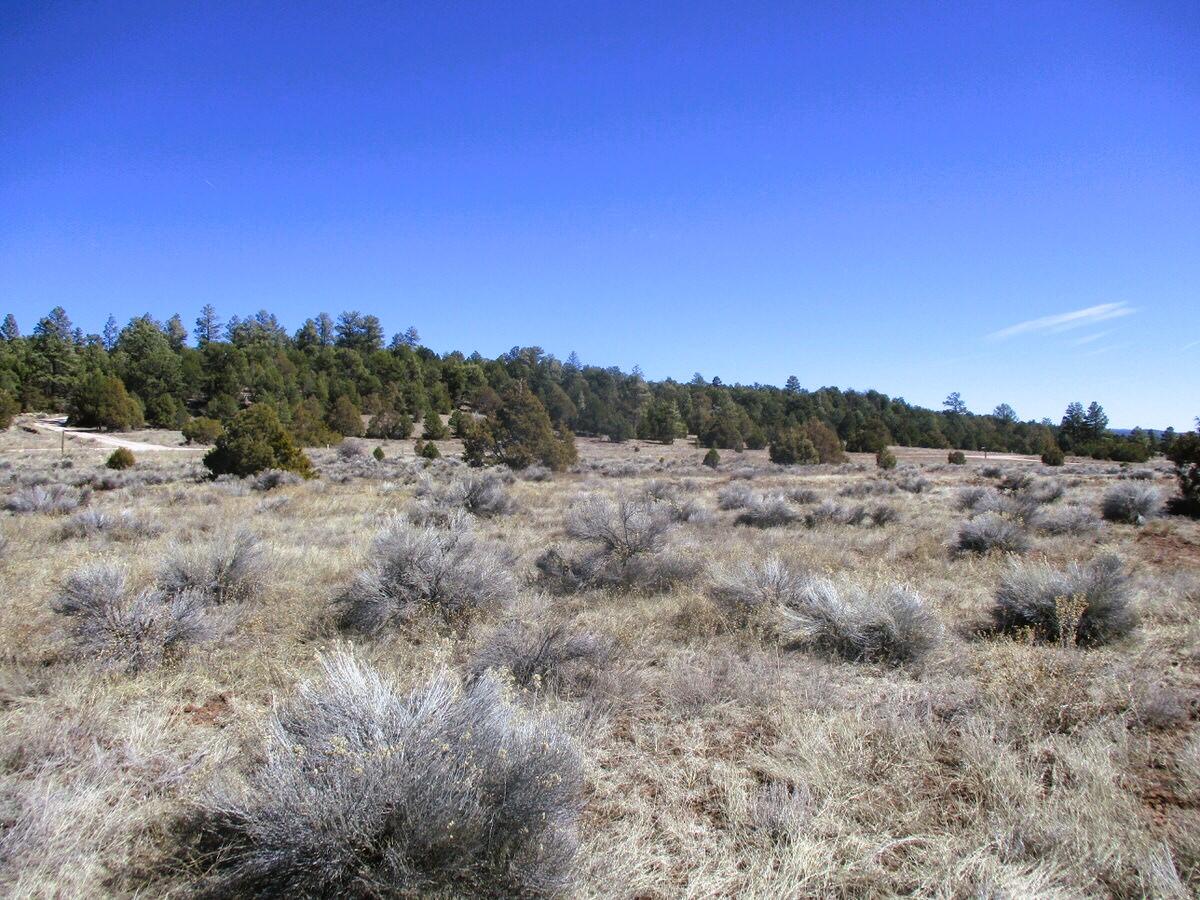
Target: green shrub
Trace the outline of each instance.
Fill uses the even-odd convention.
[[[1165,455],[1175,464],[1181,497],[1171,499],[1168,504],[1169,512],[1200,517],[1200,431],[1179,436],[1171,445]]]
[[[213,445],[223,432],[223,427],[219,421],[205,417],[196,417],[185,423],[182,427],[182,434],[188,444]]]
[[[948,453],[948,463],[955,465],[964,465],[966,462],[965,454],[959,450],[954,450]]]
[[[886,447],[882,447],[876,454],[876,463],[879,468],[887,470],[894,469],[897,464],[896,456]]]
[[[705,455],[702,462],[704,466],[714,469],[716,469],[720,462],[720,457],[716,448],[710,448]]]
[[[781,430],[769,447],[768,451],[771,462],[783,465],[803,464],[808,465],[820,462],[820,458],[817,450],[805,432],[797,427]]]
[[[14,417],[20,410],[20,405],[7,391],[0,391],[0,431],[7,429],[11,424]]]
[[[105,464],[109,469],[120,470],[129,469],[135,465],[135,459],[134,455],[128,448],[122,447],[117,447],[107,459]]]
[[[231,474],[243,477],[268,469],[277,469],[294,472],[308,479],[315,474],[309,460],[296,445],[291,435],[282,425],[274,408],[260,402],[239,413],[231,421],[212,449],[204,456],[204,463],[214,475]]]
[[[836,432],[827,425],[816,418],[812,418],[803,426],[804,432],[816,450],[820,463],[839,463],[844,462],[846,458],[843,446]]]
[[[327,417],[327,422],[330,428],[338,434],[349,437],[361,437],[364,431],[361,413],[359,409],[348,396],[342,395],[336,400]]]
[[[380,446],[378,446],[373,450],[372,454],[376,461],[383,461],[385,457],[384,449]]]
[[[415,454],[419,457],[427,459],[437,459],[441,457],[440,451],[436,444],[431,441],[427,442],[419,438],[414,445]]]
[[[1056,443],[1047,443],[1041,454],[1041,461],[1044,465],[1056,467],[1064,465],[1065,459],[1065,455],[1062,449]]]
[[[422,438],[426,440],[445,440],[449,435],[449,431],[439,415],[435,411],[431,409],[427,409],[423,419],[423,427]]]
[[[561,471],[576,460],[577,454],[573,434],[565,428],[556,432],[543,405],[524,381],[514,381],[504,389],[501,406],[483,420],[469,423],[464,438],[464,460],[474,465],[501,463],[519,470],[540,462],[555,471]]]
[[[121,379],[96,372],[80,381],[73,392],[68,405],[69,423],[76,426],[101,428],[107,430],[125,430],[141,427],[144,421],[142,407],[139,401],[128,393]]]

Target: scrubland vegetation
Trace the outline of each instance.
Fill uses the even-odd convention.
[[[1200,522],[1171,512],[1195,489],[1192,457],[1131,467],[1070,457],[1051,467],[1029,458],[949,459],[945,450],[890,449],[895,468],[880,467],[874,451],[846,455],[833,430],[798,424],[779,449],[709,454],[692,441],[571,439],[530,402],[522,416],[492,414],[487,436],[441,437],[439,459],[416,455],[412,435],[302,448],[274,410],[191,430],[191,449],[138,452],[131,468],[108,468],[109,448],[25,431],[0,433],[4,596],[0,672],[0,892],[8,896],[656,896],[1192,896],[1200,887]],[[174,447],[184,438],[164,431],[142,436]],[[218,477],[204,459],[214,451],[229,464]]]

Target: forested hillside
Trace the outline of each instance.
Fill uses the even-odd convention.
[[[325,444],[344,436],[408,437],[416,422],[430,422],[427,436],[438,439],[441,426],[429,413],[496,412],[512,382],[526,382],[557,428],[618,441],[633,438],[668,441],[694,433],[702,446],[734,449],[764,447],[784,431],[818,420],[833,429],[849,451],[874,451],[887,444],[1040,453],[1053,443],[1068,451],[1115,459],[1142,460],[1174,437],[1136,430],[1126,437],[1109,432],[1102,407],[1072,404],[1060,424],[1021,421],[1005,403],[988,415],[972,414],[954,393],[938,412],[871,390],[807,389],[793,375],[784,386],[726,384],[697,374],[688,382],[646,380],[639,371],[583,364],[574,353],[564,362],[536,347],[516,347],[496,359],[456,352],[440,355],[421,345],[414,327],[387,342],[378,317],[357,312],[316,316],[290,335],[269,312],[222,322],[208,305],[189,331],[178,314],[163,323],[146,314],[121,327],[110,317],[101,334],[84,334],[58,306],[23,336],[11,313],[0,328],[0,402],[6,418],[18,410],[65,410],[76,424],[116,429],[149,426],[186,429],[202,439],[251,403],[269,403],[300,443]]]

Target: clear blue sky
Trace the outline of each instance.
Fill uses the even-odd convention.
[[[1059,417],[1069,400],[1102,401],[1115,426],[1190,427],[1200,403],[1200,8],[1198,3],[571,3],[8,3],[0,9],[0,311],[13,311],[24,329],[58,303],[88,332],[143,311],[192,319],[207,301],[224,316],[268,308],[293,327],[318,310],[376,312],[390,332],[415,323],[429,347],[497,354],[518,343],[686,381],[696,371],[728,381],[871,387],[934,408],[953,389],[977,412],[1008,401],[1022,417]]]

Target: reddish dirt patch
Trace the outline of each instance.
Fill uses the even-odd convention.
[[[223,693],[212,696],[200,705],[188,704],[182,708],[182,712],[189,717],[192,724],[222,727],[225,723],[221,720],[229,711],[230,707],[227,696]]]
[[[1143,558],[1157,565],[1169,564],[1175,566],[1200,566],[1200,544],[1176,533],[1147,530],[1143,530],[1137,535],[1136,543]]]

